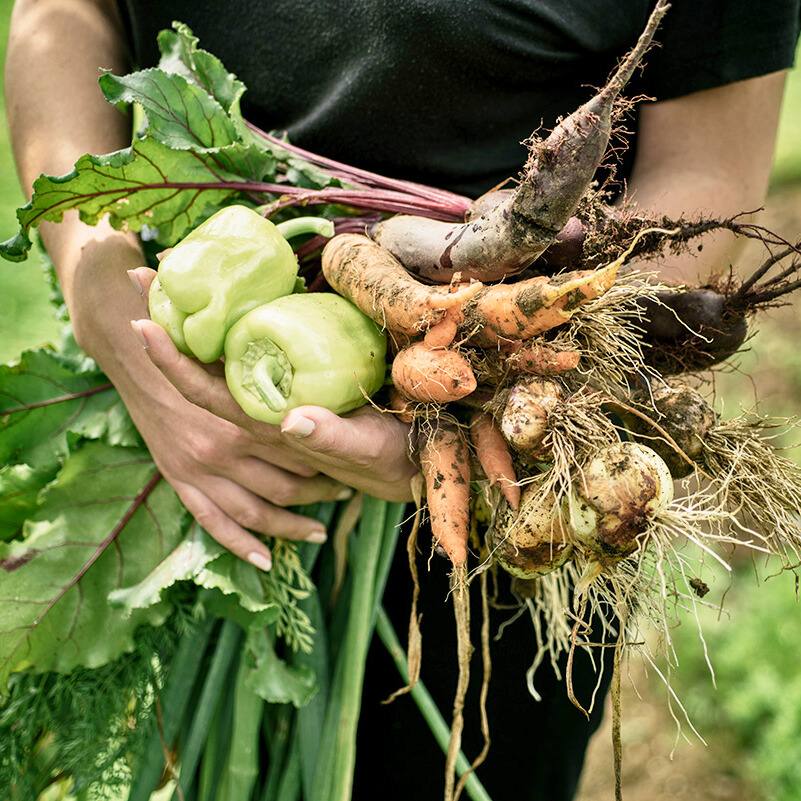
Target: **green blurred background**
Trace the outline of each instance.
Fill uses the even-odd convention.
[[[795,801],[801,798],[801,761],[795,757],[801,747],[801,672],[797,668],[801,651],[801,626],[792,575],[785,575],[767,582],[755,578],[750,564],[739,568],[743,574],[726,601],[732,620],[711,609],[704,612],[704,630],[717,677],[717,690],[713,686],[695,625],[690,621],[676,631],[679,667],[672,686],[710,746],[705,750],[695,737],[662,774],[659,760],[667,762],[675,730],[664,688],[652,675],[637,687],[644,697],[631,700],[623,713],[625,788],[628,801],[659,801],[665,797],[679,801],[708,797],[726,801]],[[718,386],[723,404],[750,406],[757,395],[766,401],[765,413],[796,415],[801,404],[801,324],[798,312],[786,309],[775,318],[767,317],[737,369],[720,379]],[[48,300],[50,290],[38,257],[17,265],[0,261],[0,362],[13,361],[21,351],[57,340],[59,328]],[[783,111],[768,208],[772,225],[789,238],[801,237],[801,70],[791,72]],[[16,179],[5,120],[4,103],[0,104],[0,237],[5,240],[16,231],[14,211],[25,200]],[[604,746],[597,757],[591,755],[580,799],[612,798],[611,752]],[[0,45],[4,62],[9,17],[14,0],[0,0]]]
[[[0,362],[5,362],[15,357],[24,348],[30,348],[51,341],[58,336],[58,326],[48,303],[49,290],[38,256],[25,262],[13,264],[1,260],[0,269]],[[0,236],[4,241],[17,231],[15,209],[26,201],[17,178],[11,153],[5,113],[4,91],[0,107],[2,119],[0,126]],[[2,61],[4,65],[9,21],[13,0],[0,0],[0,39],[2,43]]]

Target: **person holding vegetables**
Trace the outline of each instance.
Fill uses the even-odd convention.
[[[345,162],[477,197],[520,170],[526,154],[520,142],[582,103],[638,36],[653,3],[649,0],[550,2],[403,2],[396,4],[285,0],[273,3],[230,2],[222,25],[216,3],[136,0],[17,0],[12,17],[6,70],[8,118],[20,177],[26,189],[40,173],[64,174],[82,153],[108,153],[130,142],[130,121],[105,102],[96,85],[99,67],[118,73],[154,62],[156,33],[177,18],[251,88],[242,100],[245,117],[267,130],[286,130],[292,142]],[[341,417],[315,405],[294,409],[278,425],[249,419],[228,391],[216,363],[205,368],[178,351],[162,328],[147,319],[146,286],[135,287],[127,275],[145,260],[137,238],[102,225],[91,229],[74,218],[40,229],[64,292],[78,343],[113,380],[160,469],[194,517],[223,546],[262,569],[270,569],[270,554],[261,536],[320,542],[327,536],[316,521],[288,510],[293,506],[347,496],[355,489],[389,500],[411,501],[410,481],[417,471],[404,423],[366,407]],[[676,217],[697,212],[723,217],[758,208],[766,192],[786,70],[792,65],[799,29],[799,0],[787,0],[758,8],[744,0],[695,3],[674,1],[638,83],[627,91],[657,98],[641,104],[629,126],[635,129],[616,175],[638,207]],[[586,743],[599,718],[587,725],[557,687],[524,720],[515,713],[528,700],[522,680],[529,658],[506,637],[495,657],[493,750],[479,774],[494,797],[523,786],[528,798],[569,799],[575,791]],[[393,776],[379,787],[383,797],[437,798],[435,748],[413,739],[411,718],[391,732],[394,711],[380,715],[366,703],[356,795],[369,797],[379,774]],[[735,257],[731,236],[720,234],[705,238],[703,250],[662,265],[665,278],[690,280],[727,267]],[[368,691],[385,697],[394,682],[372,685],[368,668]],[[534,764],[526,780],[513,770],[515,759]],[[505,749],[526,725],[526,737],[506,754]],[[449,626],[426,606],[426,622]],[[402,586],[395,604],[409,600]]]

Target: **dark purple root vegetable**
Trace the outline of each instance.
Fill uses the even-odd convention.
[[[574,269],[574,266],[582,263],[583,248],[586,235],[586,224],[576,216],[570,218],[556,237],[554,241],[545,251],[537,263],[537,267],[544,272],[548,273]]]
[[[785,297],[801,287],[800,271],[801,241],[793,244],[759,225],[740,221],[741,214],[727,219],[677,220],[631,215],[624,210],[610,211],[597,207],[592,221],[574,219],[561,234],[573,255],[572,269],[592,269],[612,261],[629,248],[626,262],[643,259],[653,255],[685,251],[690,241],[709,232],[727,230],[738,236],[760,240],[771,253],[749,277],[741,281],[731,275],[710,285],[660,293],[656,299],[644,299],[639,302],[640,319],[638,323],[645,345],[645,361],[664,375],[699,371],[725,360],[740,349],[748,335],[748,320],[756,312],[784,302]],[[543,257],[536,266],[550,267],[549,261]]]
[[[643,304],[644,318],[640,324],[644,331],[643,338],[648,346],[645,351],[646,361],[665,376],[702,370],[725,360],[738,351],[748,336],[748,318],[760,311],[783,303],[788,295],[801,287],[799,256],[801,252],[801,242],[794,245],[784,242],[781,250],[774,252],[746,279],[740,282],[732,276],[718,285],[699,288],[663,296],[660,303],[650,301]]]
[[[554,240],[576,210],[585,194],[606,151],[611,133],[615,102],[649,47],[658,25],[668,6],[666,0],[659,0],[642,35],[604,88],[589,101],[561,122],[545,140],[531,139],[529,157],[518,186],[513,192],[500,196],[500,202],[493,206],[493,199],[477,202],[486,210],[478,217],[461,224],[453,224],[407,215],[398,215],[376,225],[371,234],[374,240],[392,253],[411,272],[425,280],[448,284],[455,272],[460,272],[463,280],[495,281],[518,273],[536,259]]]
[[[658,301],[647,300],[640,303],[643,315],[639,325],[643,330],[643,338],[649,345],[644,352],[646,363],[657,368],[664,376],[701,370],[725,360],[739,350],[749,334],[745,309],[734,308],[727,295],[712,289],[693,289],[674,294],[661,294]]]

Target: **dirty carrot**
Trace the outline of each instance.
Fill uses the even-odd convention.
[[[456,351],[445,348],[430,348],[423,342],[416,342],[400,351],[393,360],[391,373],[394,387],[406,398],[423,402],[445,403],[462,399],[476,390],[477,382],[469,361]]]
[[[467,550],[470,527],[469,501],[470,497],[470,460],[468,446],[460,427],[455,423],[440,418],[421,426],[418,443],[421,468],[426,486],[426,494],[434,545],[448,556],[455,568],[464,567],[467,561]]]
[[[530,340],[511,349],[507,352],[505,361],[512,373],[528,373],[545,376],[567,372],[576,368],[580,360],[580,354],[576,351],[560,349],[544,343],[535,343]]]
[[[498,486],[512,509],[516,511],[519,506],[521,494],[512,457],[507,444],[500,430],[491,415],[480,411],[474,413],[470,421],[470,437],[480,464],[491,486]]]
[[[509,341],[524,340],[565,323],[580,305],[603,294],[613,286],[619,267],[617,261],[595,271],[575,271],[552,277],[538,276],[511,284],[497,284],[484,287],[462,305],[459,331],[472,345],[486,346]]]
[[[331,239],[322,251],[322,269],[327,281],[337,293],[347,298],[378,324],[390,330],[412,335],[423,333],[444,319],[446,310],[460,306],[482,288],[480,283],[468,284],[457,287],[429,287],[414,279],[395,258],[365,236],[354,234],[341,234]]]

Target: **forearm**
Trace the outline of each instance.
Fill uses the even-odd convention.
[[[17,0],[11,17],[5,74],[8,121],[20,178],[27,188],[41,171],[56,174],[69,170],[76,159],[85,152],[105,153],[123,146],[130,140],[130,124],[124,115],[106,103],[98,86],[98,79],[103,68],[119,71],[127,67],[126,50],[112,4],[101,0],[49,0],[45,3]]]
[[[660,103],[644,105],[641,110],[637,156],[627,189],[628,199],[641,209],[675,219],[701,216],[723,218],[759,209],[764,202],[773,156],[785,73],[772,74]],[[691,247],[686,254],[668,257],[662,266],[666,278],[696,283],[705,283],[711,274],[726,272],[732,264],[736,265],[742,242],[726,232],[705,236],[692,245],[703,244],[703,248]]]
[[[100,154],[116,150],[130,143],[130,120],[105,101],[97,83],[101,66],[118,72],[127,69],[125,49],[112,4],[90,0],[50,0],[46,3],[18,0],[12,13],[6,67],[6,96],[10,135],[21,183],[29,194],[34,180],[41,173],[58,175],[69,172],[77,158],[86,152]],[[63,223],[41,225],[41,234],[58,275],[80,345],[113,371],[112,355],[130,335],[121,340],[118,335],[132,318],[142,316],[145,306],[125,273],[143,261],[136,239],[104,225],[93,227],[82,225],[74,214],[67,214]]]

